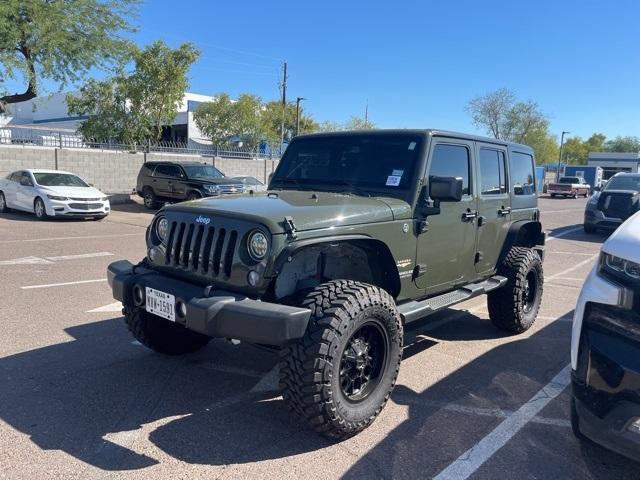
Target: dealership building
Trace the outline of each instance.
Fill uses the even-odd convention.
[[[619,172],[625,172],[640,173],[640,152],[634,153],[606,152],[593,152],[589,154],[588,161],[588,165],[593,166],[601,167],[603,171],[603,179],[607,180],[608,179],[615,174]]]
[[[76,131],[79,125],[89,117],[85,116],[74,116],[69,114],[66,99],[67,93],[57,93],[51,95],[40,97],[24,102],[9,105],[7,112],[4,116],[0,116],[0,127],[6,128],[5,135],[11,133],[15,136],[19,135],[19,128],[13,129],[7,127],[31,127],[35,129],[56,131],[62,129]],[[176,115],[171,124],[167,125],[163,128],[162,140],[188,144],[188,148],[200,148],[211,144],[211,142],[204,139],[193,118],[193,113],[201,103],[211,101],[215,97],[187,92],[182,101],[177,105]]]

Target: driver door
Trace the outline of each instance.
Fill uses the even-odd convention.
[[[418,234],[416,262],[420,271],[415,279],[416,286],[424,291],[427,296],[452,289],[459,285],[471,280],[475,277],[474,261],[476,233],[477,200],[473,181],[474,147],[473,142],[454,139],[434,137],[431,144],[425,183],[428,187],[430,176],[451,177],[459,177],[463,179],[463,196],[460,202],[441,202],[439,214],[431,215],[426,218],[428,225],[427,230]]]

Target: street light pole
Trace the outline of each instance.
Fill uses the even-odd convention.
[[[297,97],[296,100],[296,131],[295,133],[297,137],[299,133],[300,121],[300,102],[304,100],[306,100],[306,98],[302,97]]]
[[[565,134],[569,134],[571,132],[566,131],[562,131],[561,138],[561,143],[560,148],[559,157],[556,175],[556,182],[560,181],[559,180],[560,174],[560,170],[562,159],[563,150],[564,138]]]

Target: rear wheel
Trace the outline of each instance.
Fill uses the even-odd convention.
[[[46,208],[44,202],[41,198],[40,199],[39,197],[35,199],[34,206],[34,213],[37,219],[40,220],[45,220],[47,217]]]
[[[498,270],[499,275],[505,276],[508,280],[505,286],[488,294],[488,307],[490,319],[497,328],[513,333],[521,333],[529,329],[535,322],[542,298],[543,288],[543,269],[540,256],[533,249],[522,247],[512,247]]]
[[[181,325],[151,314],[140,308],[126,309],[125,318],[125,322],[136,340],[145,346],[159,353],[170,355],[180,355],[195,352],[209,343],[211,337],[189,330]]]
[[[146,186],[143,191],[143,198],[144,204],[147,209],[156,209],[158,204],[157,198],[152,188]]]
[[[0,213],[7,213],[9,210],[6,203],[6,199],[3,192],[0,192]]]
[[[386,291],[364,283],[345,280],[336,280],[318,286],[308,294],[302,304],[312,312],[306,334],[303,338],[281,352],[280,384],[286,406],[305,420],[311,428],[330,438],[341,439],[357,434],[369,426],[381,411],[393,390],[401,362],[403,331],[401,321],[393,299]]]

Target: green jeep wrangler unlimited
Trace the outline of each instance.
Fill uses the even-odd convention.
[[[501,329],[515,333],[526,331],[535,321],[542,296],[544,239],[536,197],[533,151],[528,147],[496,140],[436,130],[383,130],[298,136],[291,142],[273,175],[267,192],[196,200],[164,207],[157,213],[146,233],[148,256],[135,266],[125,260],[112,263],[107,270],[114,297],[123,303],[125,320],[135,339],[157,352],[172,355],[193,352],[217,336],[275,347],[281,352],[280,383],[286,405],[305,419],[312,428],[332,438],[344,438],[360,432],[373,422],[390,396],[399,371],[403,346],[403,326],[437,311],[486,293],[491,321]]]

